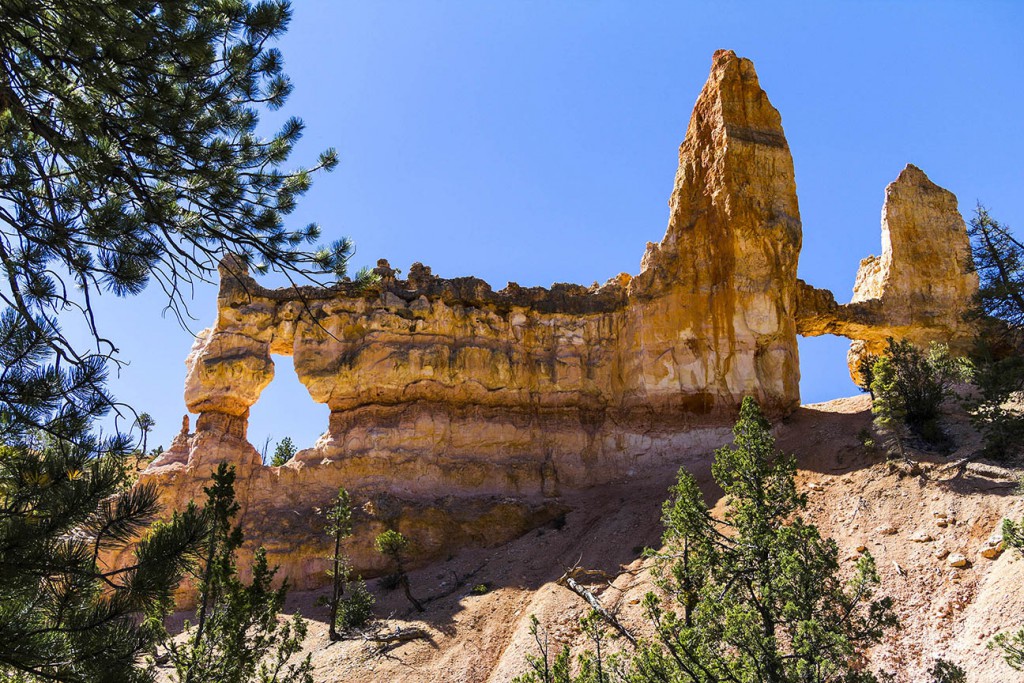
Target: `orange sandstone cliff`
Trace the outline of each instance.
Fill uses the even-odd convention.
[[[348,489],[359,507],[358,533],[348,548],[356,569],[367,574],[384,569],[370,550],[370,539],[385,528],[397,528],[412,539],[420,561],[440,557],[460,546],[500,544],[566,512],[562,494],[629,478],[647,468],[706,454],[726,440],[741,397],[752,394],[776,418],[799,407],[798,335],[839,334],[852,338],[851,363],[892,336],[963,343],[970,331],[961,319],[976,288],[964,223],[953,195],[930,182],[921,170],[909,165],[887,189],[882,225],[883,255],[862,261],[852,303],[839,305],[832,294],[797,280],[801,227],[792,160],[778,113],[760,87],[752,62],[720,50],[695,106],[680,153],[667,230],[660,244],[648,244],[637,276],[618,275],[598,288],[559,283],[548,289],[509,285],[498,292],[477,278],[443,279],[416,263],[403,281],[384,259],[378,263],[379,283],[366,289],[346,282],[327,288],[265,289],[250,278],[237,258],[222,262],[217,321],[199,335],[187,362],[186,405],[199,416],[194,434],[185,426],[173,445],[142,474],[141,480],[157,483],[170,509],[199,498],[211,470],[221,461],[235,465],[242,522],[252,543],[267,546],[269,558],[300,588],[322,582],[326,541],[314,508],[327,504],[341,485]],[[290,356],[313,401],[329,405],[330,420],[320,441],[280,468],[265,467],[246,437],[248,411],[275,375],[271,354]]]

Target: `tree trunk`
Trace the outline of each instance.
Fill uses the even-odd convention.
[[[424,612],[425,610],[421,603],[412,595],[407,575],[403,572],[402,572],[399,579],[405,596],[418,612]]]
[[[341,583],[341,578],[339,570],[340,566],[340,552],[341,532],[340,529],[335,533],[335,545],[333,559],[332,592],[332,597],[330,606],[329,640],[333,642],[341,639],[337,630],[336,625],[338,609],[343,590]]]

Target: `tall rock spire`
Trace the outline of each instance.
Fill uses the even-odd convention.
[[[641,299],[665,299],[654,326],[649,304],[636,328],[639,346],[644,349],[643,384],[638,389],[648,400],[661,393],[678,392],[680,385],[690,386],[710,405],[751,393],[772,411],[785,412],[799,403],[799,371],[794,317],[797,263],[801,242],[801,227],[792,159],[778,113],[761,88],[752,62],[723,49],[714,54],[710,77],[697,100],[679,156],[679,164],[671,199],[668,228],[660,244],[648,244],[639,276],[634,279],[632,292]]]

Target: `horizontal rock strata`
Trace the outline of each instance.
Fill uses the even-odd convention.
[[[327,503],[341,485],[353,492],[363,524],[350,549],[357,569],[372,572],[382,567],[368,550],[372,535],[390,525],[411,536],[422,560],[467,543],[498,543],[561,514],[559,494],[627,477],[639,470],[706,453],[727,440],[737,406],[745,395],[754,395],[771,416],[784,416],[800,405],[797,335],[838,334],[855,339],[860,351],[875,351],[890,334],[921,342],[968,333],[960,318],[977,284],[955,198],[910,165],[886,191],[882,255],[862,262],[854,298],[848,305],[796,279],[801,225],[791,156],[779,115],[760,86],[752,62],[720,50],[694,109],[680,154],[668,226],[661,243],[647,245],[638,276],[619,275],[600,286],[507,287],[497,292],[478,278],[441,279],[419,263],[402,280],[384,259],[377,264],[378,284],[268,290],[256,284],[236,257],[222,262],[217,323],[199,335],[187,361],[186,404],[200,418],[141,477],[159,484],[169,508],[199,496],[206,477],[220,461],[237,467],[245,527],[296,584],[308,586],[325,547],[313,509]],[[320,440],[282,468],[266,468],[246,438],[248,411],[274,377],[273,354],[290,357],[312,400],[330,406],[329,424]]]

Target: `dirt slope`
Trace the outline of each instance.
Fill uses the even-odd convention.
[[[845,566],[851,566],[858,546],[865,545],[877,560],[885,593],[894,597],[902,627],[869,655],[871,668],[894,674],[897,682],[921,681],[937,655],[963,665],[972,683],[1003,683],[1023,679],[984,646],[997,630],[1024,624],[1024,561],[1007,551],[996,559],[984,559],[978,551],[1004,516],[1024,514],[1024,500],[1014,491],[1018,472],[980,462],[961,467],[948,467],[977,448],[977,439],[960,418],[950,417],[947,429],[958,449],[947,456],[921,456],[921,475],[907,475],[890,467],[881,455],[865,449],[858,434],[870,424],[869,400],[863,396],[803,407],[776,430],[780,447],[799,456],[800,482],[811,498],[807,518],[837,540]],[[500,548],[464,551],[448,560],[412,573],[413,591],[430,602],[425,615],[414,615],[399,591],[385,592],[371,582],[371,590],[379,596],[377,611],[389,629],[423,626],[431,639],[405,643],[381,653],[361,641],[327,644],[324,608],[315,605],[317,593],[293,594],[290,605],[312,621],[306,650],[312,653],[318,682],[506,682],[524,670],[524,655],[535,648],[528,631],[531,613],[548,629],[553,644],[584,645],[576,623],[585,612],[583,601],[555,583],[566,567],[576,564],[614,576],[611,585],[595,580],[591,586],[628,627],[642,634],[646,626],[638,603],[651,586],[643,561],[636,559],[645,545],[659,545],[660,507],[675,476],[673,467],[628,482],[587,491],[565,501],[574,508],[561,528],[542,528]],[[713,501],[721,494],[710,481],[710,457],[686,464],[705,485],[705,494]],[[957,570],[935,555],[939,547],[966,555],[972,565]],[[482,583],[490,588],[485,595],[471,595],[469,588]],[[919,531],[935,538],[928,543],[910,540]],[[937,515],[945,515],[949,523],[942,528]],[[461,579],[465,585],[446,596]]]

